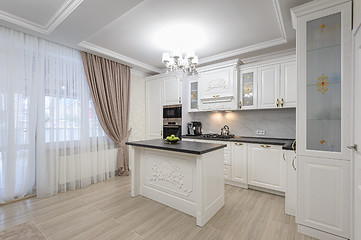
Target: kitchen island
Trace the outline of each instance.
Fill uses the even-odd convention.
[[[130,146],[131,170],[131,196],[134,197],[141,195],[171,207],[195,217],[197,226],[203,226],[224,204],[224,179],[223,175],[224,153],[224,148],[227,145],[219,144],[203,143],[185,142],[181,141],[176,144],[169,144],[161,139],[156,139],[152,140],[126,142]]]

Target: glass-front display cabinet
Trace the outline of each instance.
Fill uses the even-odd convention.
[[[189,104],[188,111],[190,112],[194,112],[199,111],[199,77],[197,76],[193,76],[188,78],[189,84],[189,93],[188,100]]]
[[[297,51],[298,59],[298,95],[297,106],[298,110],[297,123],[297,148],[300,155],[322,157],[340,159],[350,159],[350,152],[347,146],[350,145],[350,118],[351,90],[350,86],[351,82],[351,53],[350,49],[351,43],[351,20],[350,10],[335,7],[323,8],[322,10],[303,15],[297,19],[297,35],[298,47]],[[325,0],[325,6],[330,3]]]
[[[252,68],[250,69],[245,69],[241,71],[240,76],[241,74],[240,81],[240,99],[239,106],[240,110],[253,109],[257,108],[257,68]]]

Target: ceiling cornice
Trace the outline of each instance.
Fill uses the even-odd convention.
[[[105,55],[118,60],[123,63],[129,65],[137,67],[154,72],[158,73],[162,73],[164,71],[162,70],[147,64],[139,61],[120,54],[110,50],[91,43],[84,41],[82,41],[82,42],[78,44],[78,46],[91,51]]]
[[[218,61],[222,59],[233,57],[239,55],[250,52],[263,49],[266,48],[271,47],[282,44],[287,43],[287,40],[284,38],[278,38],[276,39],[260,43],[245,47],[219,54],[204,58],[200,59],[199,64],[203,64],[211,62]]]
[[[48,35],[52,33],[58,25],[66,19],[68,15],[78,7],[83,1],[84,0],[67,0],[55,13],[49,20],[46,24],[47,25],[42,25],[28,20],[9,13],[5,11],[0,10],[0,19],[20,26],[40,33],[43,34]]]
[[[283,19],[280,7],[279,0],[273,0],[275,10],[278,22],[280,29],[281,35],[282,33],[282,38],[286,39],[286,35]]]

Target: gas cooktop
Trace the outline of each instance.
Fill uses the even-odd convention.
[[[228,139],[233,138],[236,136],[232,134],[226,135],[222,135],[214,133],[209,133],[211,134],[202,134],[201,137],[211,139],[209,138],[214,139]]]

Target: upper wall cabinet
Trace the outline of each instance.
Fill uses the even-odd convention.
[[[239,105],[240,109],[255,109],[258,107],[257,104],[257,92],[258,94],[257,87],[257,68],[252,68],[250,69],[242,70],[240,76],[241,74],[240,81],[240,100]]]
[[[279,96],[280,90],[280,68],[279,64],[270,65],[258,68],[258,82],[259,86],[258,91],[259,89],[258,100],[259,108],[271,108],[280,107],[280,100]]]
[[[172,75],[164,78],[163,83],[164,84],[163,91],[164,98],[163,105],[170,105],[181,104],[182,102],[181,95],[182,97],[182,86],[181,75]]]
[[[290,61],[292,62],[281,63],[281,73],[280,94],[280,101],[281,107],[288,108],[292,107],[296,107],[297,99],[297,74],[296,61]]]
[[[195,112],[199,111],[199,77],[197,76],[193,76],[188,78],[188,83],[189,85],[188,90],[189,88],[188,101],[189,105],[188,108],[188,112]]]
[[[204,68],[199,70],[200,74],[199,87],[199,106],[200,110],[206,111],[219,110],[235,110],[239,107],[237,106],[238,100],[237,92],[238,80],[238,60],[236,61],[233,60],[225,63],[209,66],[205,70]]]
[[[295,108],[296,107],[297,87],[297,76],[295,55],[289,55],[278,58],[276,57],[271,61],[255,61],[250,64],[248,63],[241,66],[240,87],[239,95],[240,97],[239,107],[241,110],[256,109]]]

